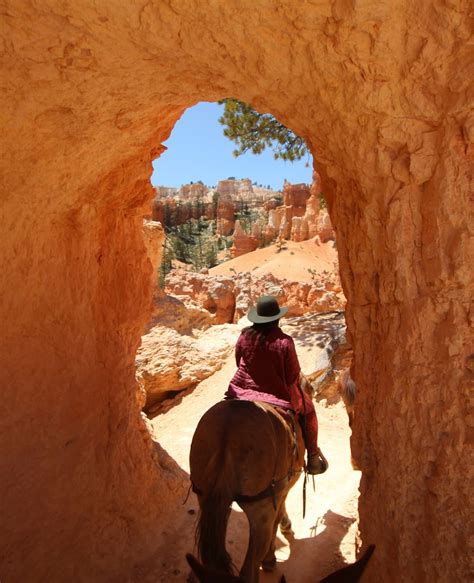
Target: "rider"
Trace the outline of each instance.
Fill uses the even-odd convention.
[[[326,471],[329,464],[317,445],[318,425],[315,408],[311,398],[298,387],[298,381],[301,369],[298,360],[293,339],[281,331],[278,320],[288,311],[287,307],[280,307],[275,296],[262,296],[258,300],[255,308],[250,309],[247,316],[253,325],[243,329],[236,346],[235,355],[238,369],[230,382],[226,397],[247,400],[258,400],[287,409],[292,409],[300,416],[304,416],[304,440],[308,452],[307,471],[311,474],[319,474]]]

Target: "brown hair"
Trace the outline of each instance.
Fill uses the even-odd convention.
[[[265,342],[269,333],[275,328],[279,326],[279,320],[272,320],[274,321],[263,323],[255,323],[251,326],[246,327],[242,330],[242,334],[244,334],[250,338],[252,338],[254,342],[263,345]]]

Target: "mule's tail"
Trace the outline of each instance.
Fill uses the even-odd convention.
[[[206,475],[210,478],[207,486],[200,496],[200,504],[201,510],[196,535],[200,557],[204,565],[230,573],[232,572],[232,563],[230,555],[226,551],[225,543],[226,531],[231,505],[235,495],[233,485],[233,473],[232,464],[228,462],[228,453],[223,446],[211,459],[206,469]]]
[[[354,583],[359,581],[375,549],[375,545],[371,544],[360,559],[354,563],[343,568],[331,574],[320,581],[320,583]]]

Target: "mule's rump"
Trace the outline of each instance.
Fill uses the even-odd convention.
[[[197,531],[198,548],[205,572],[218,571],[228,574],[232,573],[232,561],[225,547],[226,528],[232,502],[236,500],[248,516],[250,533],[248,550],[240,574],[245,583],[254,583],[258,581],[260,565],[273,566],[276,561],[274,554],[276,531],[284,510],[284,502],[289,489],[297,481],[304,457],[304,447],[300,427],[268,404],[249,401],[227,400],[216,404],[202,417],[196,429],[192,442],[190,456],[191,478],[194,490],[198,495],[200,513]]]
[[[226,400],[218,403],[208,410],[199,422],[192,442],[190,455],[191,479],[196,492],[205,492],[212,488],[216,479],[214,468],[228,472],[228,481],[232,482],[233,501],[240,496],[250,497],[257,495],[267,488],[272,480],[282,480],[288,473],[290,466],[297,472],[301,467],[303,458],[295,459],[293,464],[288,464],[294,455],[294,438],[291,428],[280,413],[268,404],[250,401]]]

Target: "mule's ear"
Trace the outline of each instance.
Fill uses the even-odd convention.
[[[187,552],[186,557],[187,561],[193,571],[198,577],[202,577],[204,574],[204,569],[202,565],[200,563],[192,554],[188,553]]]

